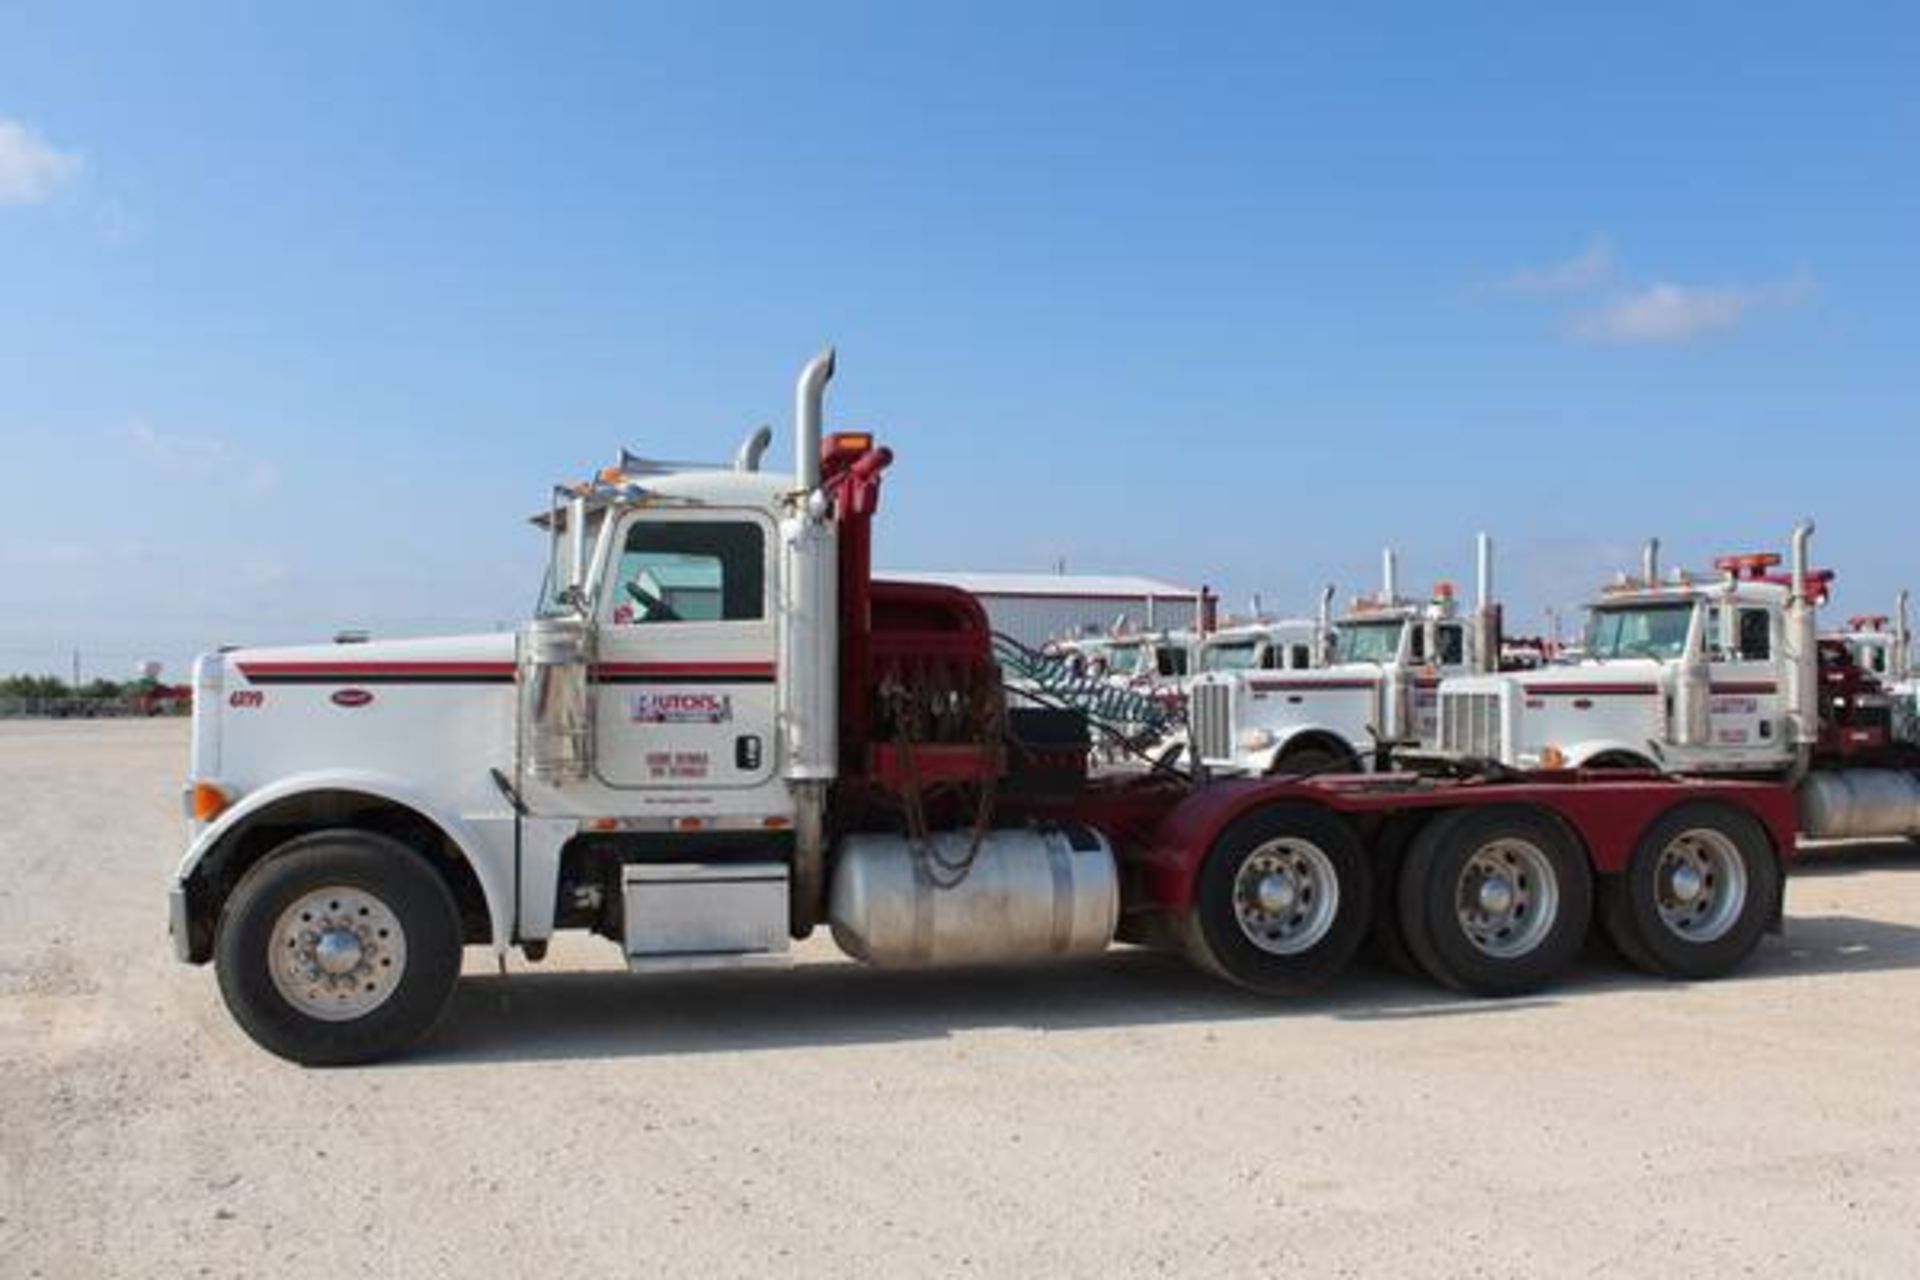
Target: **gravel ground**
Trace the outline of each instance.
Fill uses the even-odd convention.
[[[1230,991],[1163,958],[1124,950],[1075,966],[980,975],[890,976],[862,972],[815,942],[795,973],[641,980],[614,973],[611,945],[582,940],[502,980],[476,951],[450,1021],[417,1057],[371,1070],[301,1071],[257,1051],[226,1017],[209,970],[176,966],[165,939],[163,884],[181,849],[176,790],[185,758],[185,725],[174,723],[0,724],[0,1276],[100,1275],[917,1274],[1917,1275],[1920,1267],[1920,857],[1906,845],[1825,853],[1790,885],[1788,928],[1731,981],[1665,985],[1595,962],[1540,999],[1477,1003],[1364,967],[1316,999],[1270,1004]]]

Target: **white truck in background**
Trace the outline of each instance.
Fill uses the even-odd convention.
[[[1899,714],[1893,687],[1869,664],[1882,659],[1889,675],[1902,663],[1904,627],[1821,638],[1816,611],[1829,598],[1833,573],[1808,567],[1811,520],[1793,529],[1787,573],[1776,553],[1729,554],[1715,560],[1713,574],[1660,573],[1657,540],[1648,542],[1639,576],[1622,575],[1592,600],[1581,660],[1532,672],[1453,677],[1442,683],[1439,743],[1431,756],[1528,772],[1605,769],[1644,770],[1680,775],[1783,779],[1797,788],[1802,833],[1816,838],[1920,836],[1920,743],[1912,717]]]
[[[1194,674],[1269,671],[1306,671],[1324,665],[1333,640],[1323,601],[1322,617],[1315,619],[1291,618],[1230,621],[1198,643]]]
[[[1484,533],[1477,541],[1477,608],[1466,616],[1459,611],[1452,584],[1442,582],[1425,601],[1400,596],[1396,553],[1384,551],[1381,594],[1359,600],[1329,628],[1334,638],[1327,662],[1312,670],[1279,672],[1240,671],[1200,674],[1188,687],[1188,735],[1202,767],[1211,772],[1247,775],[1306,774],[1338,769],[1361,770],[1379,765],[1394,749],[1432,741],[1438,726],[1437,690],[1443,676],[1497,668],[1501,647],[1499,609],[1492,599],[1492,542]]]

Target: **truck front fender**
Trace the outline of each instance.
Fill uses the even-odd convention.
[[[440,832],[473,876],[483,898],[493,949],[503,955],[513,936],[515,914],[513,897],[516,817],[503,799],[499,812],[464,815],[451,812],[405,782],[390,776],[361,770],[322,770],[291,775],[248,793],[197,834],[175,874],[173,913],[176,951],[187,959],[190,943],[187,933],[187,890],[211,857],[265,814],[283,810],[289,802],[325,794],[361,796],[408,811]]]

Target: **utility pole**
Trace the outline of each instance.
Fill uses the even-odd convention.
[[[71,669],[72,675],[70,689],[77,694],[80,687],[81,671],[81,657],[80,652],[77,648],[72,651],[71,658]]]

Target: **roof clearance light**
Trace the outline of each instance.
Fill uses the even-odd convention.
[[[873,435],[868,432],[836,432],[827,437],[824,452],[829,455],[850,454],[863,454],[871,451],[873,446]]]

